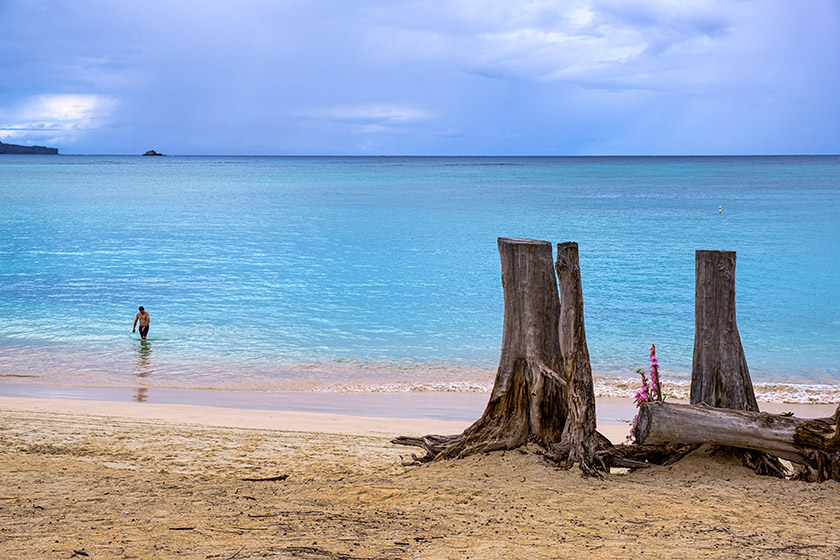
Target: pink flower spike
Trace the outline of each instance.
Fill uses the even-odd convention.
[[[645,402],[664,402],[665,398],[662,392],[659,374],[659,362],[655,352],[655,344],[650,347],[650,380],[647,379],[643,370],[638,368],[637,372],[641,375],[642,380],[641,387],[634,395],[634,399],[637,406]]]

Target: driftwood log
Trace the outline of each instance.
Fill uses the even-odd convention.
[[[840,406],[833,418],[815,419],[801,419],[752,411],[741,411],[711,407],[705,404],[693,405],[654,402],[642,404],[634,432],[635,440],[643,446],[673,444],[711,444],[752,450],[803,465],[808,468],[800,478],[817,481],[840,480]]]
[[[588,354],[583,329],[583,308],[577,244],[560,244],[557,266],[563,298],[561,302],[550,243],[538,240],[499,238],[498,247],[501,261],[504,310],[502,346],[493,390],[483,416],[461,434],[449,436],[399,437],[391,441],[396,444],[421,447],[428,454],[417,461],[460,457],[479,452],[516,448],[529,443],[535,443],[550,451],[548,456],[566,467],[578,464],[586,475],[607,468],[595,451],[611,444],[605,437],[595,431],[595,402]]]

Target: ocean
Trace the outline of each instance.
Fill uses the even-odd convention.
[[[224,157],[26,156],[0,155],[0,392],[10,383],[75,387],[146,387],[259,391],[401,392],[406,391],[488,391],[492,386],[501,340],[503,305],[497,237],[521,237],[579,243],[587,338],[599,395],[632,396],[651,344],[656,344],[664,379],[675,396],[686,395],[693,349],[695,249],[737,251],[736,298],[739,331],[759,399],[798,402],[836,402],[840,394],[840,156],[733,157]],[[151,314],[151,330],[145,342],[130,330],[139,304]]]

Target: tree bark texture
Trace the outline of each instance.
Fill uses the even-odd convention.
[[[737,326],[735,306],[735,275],[736,253],[731,251],[707,251],[697,250],[695,258],[695,332],[690,399],[691,404],[704,403],[714,407],[757,412],[759,410]],[[742,450],[729,450],[740,458],[744,464],[760,474],[783,476],[784,468],[776,458],[758,452]]]
[[[840,406],[833,418],[807,420],[753,411],[742,411],[711,407],[704,404],[690,405],[654,402],[642,404],[634,433],[637,442],[645,446],[669,444],[712,444],[751,450],[805,465],[811,470],[808,479],[817,481],[840,480],[840,426],[838,422]]]
[[[596,406],[591,367],[584,326],[584,311],[578,245],[573,242],[557,244],[557,258],[555,265],[559,284],[560,302],[559,336],[560,348],[563,357],[564,375],[568,399],[568,411],[560,445],[555,448],[555,460],[568,468],[577,463],[585,473],[593,475],[596,469],[596,452],[605,446],[596,429]]]
[[[692,404],[705,403],[714,407],[753,411],[759,411],[736,322],[735,301],[735,275],[736,253],[729,251],[705,251],[697,250],[695,260],[695,331],[690,398]]]
[[[567,397],[563,361],[558,333],[560,303],[552,259],[552,246],[549,242],[526,239],[499,238],[498,245],[501,263],[504,304],[503,338],[494,387],[482,417],[461,434],[450,436],[401,437],[392,441],[397,444],[419,446],[427,451],[427,459],[462,457],[472,453],[515,448],[533,441],[546,448],[561,441],[567,415]]]
[[[758,412],[738,411],[701,405],[690,405],[658,402],[641,404],[634,434],[640,445],[676,443],[686,444],[704,443],[731,446],[762,451],[796,462],[803,462],[794,444],[794,433],[801,420]]]

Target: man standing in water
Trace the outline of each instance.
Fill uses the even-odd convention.
[[[150,316],[148,312],[146,312],[143,306],[139,306],[139,311],[136,315],[132,329],[132,333],[134,333],[139,321],[139,331],[142,339],[145,340],[149,329],[150,320]]]

